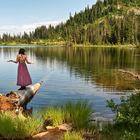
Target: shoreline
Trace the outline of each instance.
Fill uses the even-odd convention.
[[[114,44],[116,45],[112,44],[98,44],[100,45],[92,44],[69,44],[65,42],[45,42],[41,43],[37,42],[32,42],[34,43],[0,43],[0,46],[58,46],[73,47],[81,47],[85,48],[92,47],[98,48],[96,47],[103,48],[138,48],[138,45],[134,44]]]

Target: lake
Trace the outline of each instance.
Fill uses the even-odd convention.
[[[24,47],[26,51],[29,60],[31,60],[34,64],[28,65],[28,69],[32,78],[33,83],[39,82],[43,80],[44,82],[42,86],[36,95],[33,99],[28,106],[36,109],[50,105],[64,104],[68,101],[75,101],[83,99],[89,101],[95,111],[102,116],[106,117],[110,117],[114,116],[110,109],[106,107],[106,100],[113,99],[118,103],[120,96],[126,96],[131,94],[134,90],[140,88],[140,82],[126,76],[119,72],[118,69],[125,69],[139,73],[140,71],[140,49],[114,48],[85,48],[79,47],[75,48],[69,47],[65,47],[45,46],[47,47],[39,46],[1,46],[0,49],[0,92],[5,93],[16,90],[19,88],[16,84],[17,72],[17,64],[6,62],[10,59],[16,60],[15,59],[18,52],[19,48]]]

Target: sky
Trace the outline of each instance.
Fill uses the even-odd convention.
[[[75,12],[77,13],[86,8],[89,4],[89,7],[96,3],[96,0],[0,0],[0,34],[6,33],[15,34],[23,33],[24,31],[27,32],[34,30],[35,28],[39,26],[44,25],[48,26],[50,24],[54,25],[54,26],[60,23],[60,22],[64,22],[69,18],[70,12],[73,16]]]

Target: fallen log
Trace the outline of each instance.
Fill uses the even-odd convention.
[[[24,90],[18,90],[17,93],[19,96],[18,106],[21,106],[26,108],[26,106],[32,99],[36,93],[40,88],[41,87],[41,83],[37,83],[34,85],[26,87],[26,89]]]
[[[5,111],[9,110],[11,111],[15,111],[21,107],[23,107],[24,110],[26,110],[26,108],[27,104],[31,101],[34,96],[40,88],[41,87],[41,83],[36,83],[36,84],[28,86],[27,86],[25,90],[10,91],[12,92],[5,94],[7,95],[0,94],[0,111]]]
[[[140,75],[138,75],[132,72],[126,70],[120,69],[118,70],[121,72],[127,74],[132,77],[136,79],[136,80],[140,80]]]

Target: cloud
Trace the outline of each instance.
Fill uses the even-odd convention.
[[[59,21],[49,21],[45,22],[40,22],[31,24],[21,25],[8,25],[0,26],[0,35],[2,35],[4,33],[8,33],[12,35],[21,34],[19,33],[23,34],[25,32],[29,33],[30,31],[34,31],[35,29],[36,28],[40,26],[45,25],[47,27],[51,24],[53,26],[55,26],[59,24],[60,23],[62,22]]]

